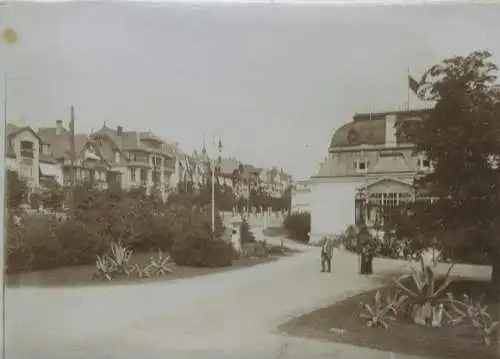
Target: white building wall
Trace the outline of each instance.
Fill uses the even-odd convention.
[[[291,208],[292,212],[296,212],[297,211],[301,212],[306,211],[310,211],[311,207],[310,202],[311,204],[311,192],[308,190],[296,190],[292,192],[291,204]]]
[[[5,157],[5,165],[8,170],[15,171],[17,172],[18,171],[17,162],[15,158],[7,157]]]
[[[338,233],[344,231],[348,225],[354,224],[355,214],[355,197],[357,189],[365,183],[365,179],[350,179],[345,181],[341,181],[332,179],[322,182],[311,183],[311,242],[318,242],[323,236]]]
[[[54,176],[58,184],[62,186],[64,181],[63,176],[63,172],[62,167],[59,163],[53,164],[55,163],[48,163],[40,162],[40,168],[41,172],[45,175]]]

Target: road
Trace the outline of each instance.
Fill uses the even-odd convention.
[[[166,358],[213,359],[236,358],[272,359],[281,357],[286,358],[336,358],[343,359],[364,357],[372,359],[409,358],[401,356],[392,357],[387,353],[338,344],[285,337],[274,331],[277,326],[291,318],[323,306],[348,294],[370,288],[374,285],[374,281],[357,275],[357,258],[349,253],[339,252],[334,265],[334,274],[319,274],[317,248],[303,246],[303,253],[271,263],[207,276],[137,285],[123,285],[74,288],[8,288],[6,299],[7,359],[49,358],[53,359],[80,358]],[[374,264],[378,272],[395,269],[396,262],[382,261]]]

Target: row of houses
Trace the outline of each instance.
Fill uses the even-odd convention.
[[[216,168],[217,179],[220,184],[233,189],[234,195],[248,197],[251,190],[259,188],[275,198],[282,195],[291,182],[291,177],[284,171],[275,167],[269,169],[257,168],[249,164],[244,164],[232,157],[216,159],[210,159],[205,147],[189,155],[182,151],[177,144],[169,142],[150,132],[127,131],[119,125],[114,129],[107,127],[105,123],[102,128],[90,134],[75,134],[73,142],[70,131],[64,127],[62,121],[56,121],[55,127],[39,128],[37,132],[29,126],[19,127],[12,124],[7,124],[6,159],[6,167],[17,172],[28,184],[33,191],[51,181],[67,187],[71,182],[71,168],[73,168],[76,183],[88,181],[103,189],[115,184],[124,189],[142,186],[149,191],[154,188],[164,197],[184,184],[198,190],[210,178],[212,168]],[[76,152],[72,160],[72,147]]]

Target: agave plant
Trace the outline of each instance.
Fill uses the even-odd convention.
[[[130,274],[131,270],[128,265],[128,263],[134,251],[123,246],[119,243],[111,243],[111,252],[108,256],[109,261],[111,262],[114,267],[116,271],[126,275]]]
[[[146,268],[146,269],[150,269],[154,272],[153,273],[159,276],[161,275],[165,275],[173,272],[169,267],[170,262],[171,264],[170,256],[163,257],[161,250],[158,250],[158,254],[157,258],[155,258],[151,257],[150,260],[149,264]]]
[[[500,328],[500,321],[493,321],[488,311],[488,305],[484,305],[482,302],[484,297],[484,292],[477,301],[474,300],[465,294],[463,296],[464,299],[462,301],[454,299],[450,292],[448,296],[454,310],[459,315],[452,320],[452,324],[457,324],[469,321],[479,333],[483,342],[486,346],[490,346],[492,343],[492,338]]]
[[[112,280],[112,275],[114,271],[114,269],[113,264],[108,260],[110,259],[106,256],[102,256],[102,257],[97,255],[96,264],[96,268],[97,272],[96,272],[95,276],[99,278],[103,278],[108,280]]]
[[[150,277],[150,266],[148,265],[143,268],[141,268],[138,264],[134,264],[132,272],[138,273],[136,274],[141,278],[146,278]]]
[[[366,323],[368,327],[382,327],[387,330],[389,327],[388,320],[394,320],[400,305],[408,298],[404,295],[400,295],[396,293],[392,296],[387,297],[386,301],[383,300],[379,290],[377,291],[373,301],[373,305],[366,304],[362,304],[362,305],[366,312],[361,314],[361,317],[367,319]]]
[[[412,318],[415,323],[428,326],[441,326],[444,309],[443,302],[447,302],[447,298],[443,294],[447,287],[452,283],[452,279],[449,274],[453,266],[450,266],[445,276],[444,282],[436,289],[436,278],[433,271],[430,266],[426,266],[422,272],[418,272],[413,268],[411,278],[416,289],[412,290],[402,283],[402,278],[396,280],[397,285],[409,299],[408,303],[410,306]]]

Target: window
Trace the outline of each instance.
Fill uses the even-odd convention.
[[[119,163],[120,161],[120,152],[116,151],[115,154],[115,163]]]
[[[135,168],[131,168],[129,169],[130,175],[130,179],[132,182],[136,181],[136,170]]]
[[[152,157],[152,162],[153,166],[158,167],[162,166],[161,165],[161,157],[155,156]]]
[[[147,170],[145,169],[140,169],[140,181],[143,183],[147,182]]]
[[[34,157],[33,142],[29,141],[21,141],[21,156],[24,157],[32,158]]]
[[[489,155],[487,161],[490,168],[494,170],[498,169],[499,167],[500,162],[497,156],[493,155]]]
[[[370,162],[363,159],[360,159],[355,161],[354,166],[357,171],[363,173],[368,171],[369,163]]]
[[[420,155],[417,160],[417,168],[419,171],[423,171],[431,169],[431,161],[424,156],[425,155]]]
[[[40,144],[40,153],[44,154],[48,154],[49,152],[49,145],[45,144]]]

